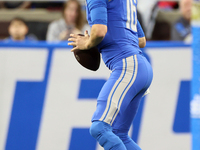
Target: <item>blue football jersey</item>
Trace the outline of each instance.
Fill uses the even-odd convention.
[[[141,52],[139,48],[138,42],[137,21],[137,0],[101,0],[104,1],[106,6],[102,6],[107,9],[107,16],[106,23],[101,23],[107,25],[107,32],[102,42],[97,46],[101,54],[104,61],[108,68],[112,69],[113,64],[118,61],[129,56],[140,53]],[[94,23],[91,18],[91,3],[94,3],[94,0],[86,0],[86,7],[87,19],[90,26],[94,24],[101,24],[99,23]],[[98,4],[97,6],[94,7],[98,7]]]

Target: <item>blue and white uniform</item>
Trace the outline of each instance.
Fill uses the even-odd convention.
[[[143,31],[137,19],[137,0],[86,0],[87,6],[86,8],[87,12],[87,18],[90,25],[91,26],[95,24],[101,24],[106,25],[108,29],[104,39],[98,46],[99,51],[102,55],[103,60],[106,65],[112,72],[108,80],[102,88],[97,99],[97,107],[92,119],[92,125],[90,129],[91,134],[99,143],[102,146],[107,150],[111,149],[114,150],[139,150],[140,148],[128,135],[128,131],[132,123],[138,108],[141,98],[149,87],[151,83],[153,75],[151,66],[144,56],[139,48],[138,37],[144,37]]]

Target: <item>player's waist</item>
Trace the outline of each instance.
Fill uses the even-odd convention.
[[[107,33],[106,34],[106,35],[103,40],[98,46],[98,47],[100,50],[103,49],[112,49],[114,47],[119,47],[117,48],[121,47],[123,48],[126,47],[133,47],[131,48],[137,47],[138,49],[138,38],[137,34],[132,33],[130,30],[127,30],[119,28],[118,30],[116,29],[109,29]],[[113,28],[115,28],[114,26]]]
[[[118,61],[120,61],[125,58],[139,53],[142,53],[140,49],[135,47],[134,48],[132,47],[127,47],[121,48],[117,47],[119,48],[116,47],[116,49],[102,49],[101,53],[102,55],[103,60],[107,67],[111,70],[113,70],[115,65]]]
[[[133,49],[137,48],[135,49],[139,48],[138,43],[138,42],[128,39],[114,40],[112,38],[107,36],[108,37],[105,37],[103,41],[98,45],[97,46],[100,52],[103,50],[114,50],[118,51],[118,50],[120,51],[122,49]],[[109,39],[110,38],[112,39]]]

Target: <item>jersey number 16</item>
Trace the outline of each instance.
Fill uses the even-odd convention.
[[[137,32],[137,14],[136,10],[137,11],[136,7],[137,5],[137,1],[135,0],[127,0],[127,18],[126,27],[129,29],[134,30],[132,31]]]

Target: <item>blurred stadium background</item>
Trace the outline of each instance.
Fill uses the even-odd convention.
[[[65,6],[66,1],[0,1],[0,150],[96,150],[102,149],[89,134],[90,120],[95,109],[96,105],[96,99],[101,88],[109,76],[110,72],[101,61],[101,68],[96,72],[92,72],[81,67],[76,61],[68,46],[66,40],[70,32],[83,32],[85,29],[89,30],[85,17],[85,1],[80,1],[82,15],[80,19],[78,9],[78,3],[74,6],[70,5]],[[151,93],[143,99],[129,135],[145,150],[200,150],[200,125],[199,121],[200,115],[200,64],[200,41],[199,37],[200,33],[200,8],[198,0],[194,1],[192,10],[192,0],[169,1],[143,0],[138,0],[138,17],[144,29],[148,41],[146,48],[142,49],[145,55],[153,66],[154,74],[153,82],[150,89]],[[191,105],[191,115],[190,112],[190,103]],[[193,15],[191,20],[191,11]]]

